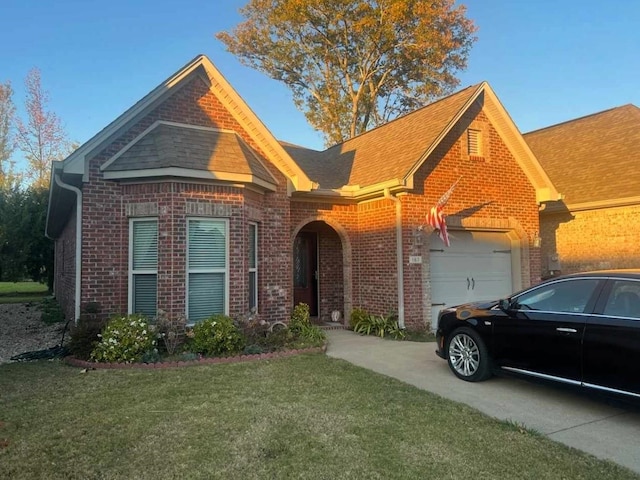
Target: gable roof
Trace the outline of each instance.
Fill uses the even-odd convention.
[[[559,194],[529,148],[515,125],[487,82],[469,87],[408,114],[323,151],[316,151],[289,144],[282,145],[313,181],[319,183],[319,192],[330,190],[345,196],[359,196],[386,187],[413,188],[413,175],[475,102],[481,102],[483,110],[516,159],[536,190],[538,202],[558,199]]]
[[[100,167],[107,179],[135,178],[153,176],[178,176],[228,180],[249,183],[254,183],[275,191],[276,180],[261,162],[255,152],[235,132],[162,121],[157,121],[150,127]]]
[[[65,159],[62,166],[63,173],[83,174],[86,180],[86,163],[90,158],[164,101],[194,75],[200,75],[207,80],[210,89],[263,152],[266,157],[290,180],[292,189],[307,191],[313,188],[313,183],[291,158],[269,131],[206,56],[200,54],[153,90]]]
[[[584,206],[636,197],[636,201],[640,201],[640,109],[634,105],[628,104],[528,133],[523,136],[553,181],[563,193],[567,205]]]
[[[407,115],[403,116],[332,147],[322,152],[304,151],[297,148],[285,147],[310,177],[319,183],[320,188],[339,188],[346,185],[363,187],[378,184],[386,181],[403,179],[409,171],[448,124],[476,92],[481,85],[475,85],[431,104]]]

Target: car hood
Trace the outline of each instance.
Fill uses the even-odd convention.
[[[456,317],[461,320],[465,320],[472,317],[477,317],[491,315],[493,314],[492,308],[498,304],[497,300],[492,301],[482,301],[463,304],[452,308],[450,308],[456,312]]]

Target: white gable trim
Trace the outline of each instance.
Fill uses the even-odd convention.
[[[536,199],[539,204],[546,201],[554,201],[561,198],[551,181],[508,114],[487,82],[483,82],[472,95],[430,146],[420,159],[403,179],[404,183],[410,188],[413,188],[413,179],[414,175],[467,111],[476,101],[483,92],[485,95],[483,109],[489,120],[505,143],[534,188],[536,192]]]
[[[103,174],[105,179],[110,180],[146,179],[160,177],[172,177],[190,179],[194,179],[213,180],[245,184],[253,184],[271,192],[276,190],[276,184],[267,181],[250,174],[240,174],[225,172],[198,170],[176,167],[162,167],[164,168],[144,169],[117,171],[107,171]]]

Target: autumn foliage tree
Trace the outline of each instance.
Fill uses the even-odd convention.
[[[48,110],[49,95],[42,87],[40,71],[32,68],[25,79],[26,97],[25,106],[27,117],[26,123],[19,119],[17,121],[17,146],[23,153],[28,163],[28,169],[25,176],[31,180],[31,186],[37,188],[48,188],[51,165],[53,161],[63,159],[69,152],[69,142],[60,120],[55,113]]]
[[[241,62],[285,83],[292,91],[295,104],[304,112],[311,126],[324,133],[326,144],[339,143],[402,114],[411,111],[451,91],[459,83],[455,74],[466,67],[468,54],[475,39],[476,26],[465,15],[465,7],[450,0],[251,0],[240,11],[245,20],[230,32],[220,32],[216,35]]]
[[[9,188],[15,185],[18,180],[18,176],[15,171],[15,165],[12,159],[12,154],[14,150],[14,142],[12,132],[15,119],[15,106],[12,99],[13,90],[9,81],[4,84],[0,83],[0,189]]]

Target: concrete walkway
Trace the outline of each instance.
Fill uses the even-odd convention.
[[[400,342],[358,335],[346,330],[331,330],[326,332],[329,340],[327,355],[345,360],[354,364],[394,378],[449,399],[469,405],[495,418],[516,422],[546,435],[551,439],[592,454],[600,458],[610,460],[640,473],[640,410],[625,407],[583,394],[577,391],[510,378],[495,377],[485,382],[471,383],[457,379],[449,369],[447,363],[435,354],[435,343]]]

